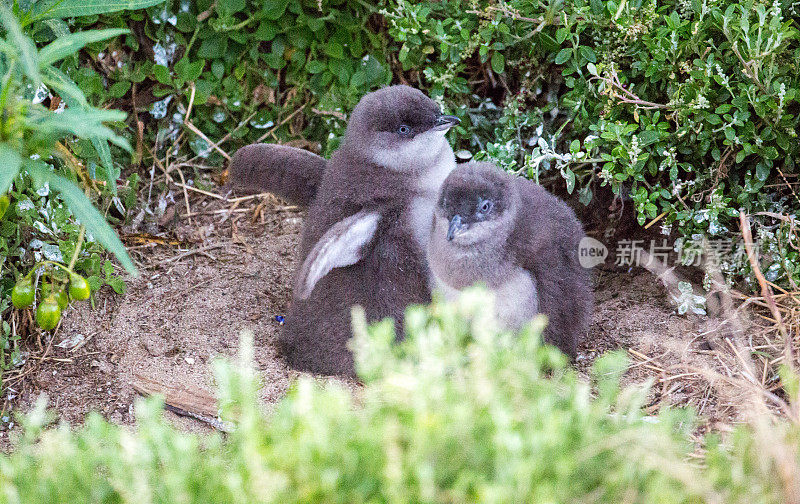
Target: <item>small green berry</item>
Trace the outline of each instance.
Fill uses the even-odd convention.
[[[84,300],[90,298],[91,291],[87,282],[81,275],[73,274],[70,281],[69,293],[71,298],[77,300]]]
[[[28,307],[32,305],[34,298],[34,289],[30,280],[31,279],[21,279],[15,286],[12,291],[12,302],[15,307],[20,309]]]
[[[51,295],[38,305],[36,312],[36,320],[38,325],[45,331],[50,331],[56,327],[61,317],[61,310],[59,306],[58,301],[55,296]]]

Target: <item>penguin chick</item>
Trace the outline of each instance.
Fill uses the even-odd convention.
[[[459,121],[456,117],[442,115],[437,104],[418,90],[407,86],[392,86],[373,92],[363,97],[352,113],[342,144],[328,162],[304,226],[300,250],[301,266],[296,275],[292,303],[279,339],[279,349],[290,365],[296,368],[324,374],[354,375],[354,364],[347,343],[351,336],[351,306],[362,305],[370,322],[391,316],[400,325],[407,305],[430,302],[430,274],[424,257],[440,185],[455,166],[455,156],[445,137],[447,130]]]
[[[463,165],[453,171],[444,182],[436,208],[427,257],[436,284],[448,298],[479,281],[495,293],[495,308],[500,324],[509,329],[518,330],[538,313],[546,313],[549,321],[543,336],[545,341],[556,346],[572,358],[576,357],[578,341],[588,330],[593,304],[589,271],[579,264],[579,242],[585,236],[582,226],[571,209],[561,200],[533,182],[505,172],[491,164],[474,162]]]
[[[327,162],[324,158],[305,150],[277,144],[251,144],[239,149],[232,159],[228,168],[231,186],[251,192],[270,192],[293,204],[305,206],[309,206],[315,195]]]

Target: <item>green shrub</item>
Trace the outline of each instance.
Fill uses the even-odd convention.
[[[472,90],[467,77],[475,74],[475,57],[484,64],[484,72],[507,87],[504,116],[486,143],[486,155],[537,180],[543,174],[559,174],[570,193],[577,189],[583,202],[588,202],[599,186],[609,185],[615,194],[631,195],[640,225],[661,215],[665,232],[676,228],[687,239],[698,233],[711,239],[737,236],[739,209],[749,213],[766,211],[798,217],[800,201],[785,179],[796,174],[800,153],[800,70],[799,7],[791,2],[681,0],[676,2],[628,1],[513,1],[500,3],[451,1],[416,3],[399,0],[385,10],[393,39],[403,43],[398,56],[405,69],[422,68],[432,91],[466,105]],[[800,281],[796,251],[785,243],[797,239],[793,226],[761,216],[763,248],[769,279],[786,284]],[[724,264],[727,273],[742,273],[744,264]]]
[[[227,151],[263,138],[269,141],[307,140],[320,143],[325,153],[335,149],[346,122],[346,114],[364,93],[390,82],[405,81],[428,92],[465,121],[452,133],[456,145],[534,179],[561,184],[587,204],[605,189],[632,200],[639,224],[658,218],[665,233],[673,231],[687,242],[700,237],[728,239],[738,235],[737,211],[777,213],[797,217],[800,199],[789,190],[800,157],[800,92],[798,6],[788,0],[575,1],[514,1],[450,0],[419,2],[383,0],[377,2],[232,0],[223,2],[174,0],[142,11],[77,19],[78,25],[135,26],[145,37],[129,35],[107,48],[90,49],[90,55],[103,61],[99,68],[77,67],[70,72],[94,104],[130,97],[135,86],[150,113],[145,115],[148,137],[161,153],[174,144],[194,93],[192,123],[215,141],[231,133]],[[769,279],[784,285],[800,282],[797,251],[785,244],[798,239],[793,223],[759,215],[764,268]],[[207,157],[212,166],[224,161],[203,139],[189,132],[179,155]],[[745,260],[723,263],[726,274],[748,274]],[[143,89],[154,98],[142,98]]]
[[[90,51],[91,57],[108,62],[99,69],[83,68],[75,70],[75,80],[97,104],[112,98],[131,97],[135,87],[145,123],[159,122],[147,132],[159,151],[170,147],[179,134],[190,100],[194,107],[189,119],[209,138],[217,140],[231,132],[234,147],[255,141],[273,128],[276,136],[267,136],[270,140],[300,136],[327,144],[331,129],[334,137],[342,133],[345,122],[342,112],[350,110],[366,92],[391,82],[392,75],[386,35],[375,30],[377,16],[369,16],[378,9],[366,3],[307,1],[303,2],[246,0],[221,1],[203,0],[193,2],[174,0],[146,10],[101,17],[103,26],[138,26],[144,37],[129,35],[111,47]],[[192,134],[183,146],[192,157],[196,155],[218,164],[223,160],[201,137]],[[289,116],[303,119],[302,115],[292,114],[299,108],[308,115],[303,122],[284,121]],[[98,17],[81,18],[78,23],[89,26],[98,23]],[[321,117],[314,119],[313,109],[324,111]]]
[[[250,363],[249,348],[245,338],[241,363],[217,363],[217,373],[223,416],[236,422],[237,428],[226,438],[176,432],[162,419],[158,401],[142,401],[137,406],[138,425],[133,430],[106,423],[93,413],[84,425],[74,432],[66,425],[48,429],[43,402],[24,420],[25,432],[13,453],[0,457],[0,500],[5,502],[786,502],[792,484],[797,485],[797,472],[782,481],[777,460],[766,455],[781,450],[790,455],[780,460],[784,479],[787,470],[797,466],[797,426],[782,423],[767,428],[772,437],[767,450],[756,429],[740,427],[727,444],[713,438],[706,446],[706,454],[694,462],[689,457],[694,448],[687,440],[693,426],[691,415],[684,411],[662,411],[658,416],[645,416],[641,408],[646,392],[639,389],[619,389],[618,377],[625,367],[625,358],[614,353],[596,362],[592,387],[580,379],[555,349],[538,344],[542,319],[519,335],[499,333],[481,308],[486,305],[485,293],[473,290],[454,306],[434,303],[431,308],[411,308],[407,314],[408,337],[402,345],[393,346],[393,324],[380,323],[365,331],[363,315],[356,315],[356,338],[353,341],[364,386],[354,393],[334,382],[324,385],[303,377],[267,419],[257,401],[257,380]]]
[[[88,272],[93,287],[100,287],[100,273],[106,272],[104,282],[118,286],[120,281],[110,276],[99,254],[104,248],[114,253],[123,267],[133,274],[136,270],[120,240],[89,197],[97,186],[94,172],[88,174],[66,145],[78,138],[92,146],[103,167],[107,193],[115,195],[119,170],[115,172],[109,143],[129,151],[128,141],[104,124],[125,120],[125,113],[91,107],[82,92],[57,65],[88,44],[104,41],[128,31],[118,29],[92,30],[75,33],[64,33],[37,47],[23,27],[38,19],[51,18],[56,14],[42,2],[23,13],[15,2],[14,11],[0,5],[0,129],[0,269],[0,313],[5,314],[13,302],[16,307],[26,308],[38,302],[37,320],[42,328],[50,330],[57,324],[61,311],[69,301],[69,285],[74,299],[86,299],[88,286],[76,271]],[[0,390],[2,386],[2,372],[17,361],[15,355],[5,356],[17,334],[12,334],[5,317],[0,328]],[[49,91],[57,94],[68,107],[53,110],[41,105]],[[83,248],[84,236],[89,243]],[[75,4],[66,0],[63,5]]]

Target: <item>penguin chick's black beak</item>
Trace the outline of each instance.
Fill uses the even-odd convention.
[[[452,241],[457,233],[461,232],[469,226],[462,223],[462,219],[460,215],[456,215],[452,217],[449,223],[447,234],[448,241]]]
[[[452,127],[460,123],[460,119],[458,117],[451,115],[438,115],[435,124],[432,129],[436,131],[447,131]]]

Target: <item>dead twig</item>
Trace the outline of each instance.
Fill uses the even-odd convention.
[[[135,391],[143,396],[160,395],[164,396],[165,407],[177,414],[190,417],[201,421],[223,432],[231,432],[234,427],[232,423],[223,421],[218,417],[217,400],[205,390],[198,388],[174,387],[136,373],[135,380],[131,384]]]
[[[796,372],[792,340],[785,326],[781,312],[777,305],[771,289],[760,268],[756,252],[754,251],[749,219],[744,212],[740,212],[740,225],[745,247],[752,270],[760,287],[762,296],[766,301],[769,309],[775,321],[776,326],[784,344],[783,351],[784,362]],[[796,398],[792,398],[793,402],[790,407],[791,417],[797,422],[800,418],[800,402]]]
[[[293,112],[264,134],[257,139],[255,143],[259,143],[263,141],[267,137],[274,134],[277,129],[293,118],[296,115],[302,111],[308,103],[304,104]]]
[[[217,144],[211,140],[200,130],[190,121],[185,121],[184,125],[197,135],[199,136],[218,152],[227,160],[230,162],[231,158],[225,151],[220,148],[218,144]]]
[[[627,89],[619,80],[617,73],[613,69],[609,71],[611,77],[606,77],[598,75],[590,78],[590,80],[598,79],[604,82],[609,87],[607,93],[611,98],[615,98],[624,103],[632,104],[644,109],[667,109],[667,105],[657,103],[643,100],[635,94]]]
[[[229,202],[231,201],[225,198],[225,197],[218,194],[207,191],[191,186],[181,183],[174,183],[185,190],[189,190],[195,192],[217,199]]]
[[[180,184],[184,197],[185,204],[187,213],[187,217],[191,226],[192,223],[191,210],[187,188],[182,170],[176,170],[180,178],[182,183]]]
[[[169,258],[163,260],[152,266],[159,266],[168,263],[178,261],[187,257],[197,254],[201,254],[214,249],[220,248],[226,245],[218,242],[217,244],[211,244],[206,246],[191,250],[185,252]]]
[[[762,296],[767,302],[767,304],[777,324],[778,329],[785,342],[788,362],[793,362],[792,355],[791,342],[783,322],[783,318],[776,304],[772,291],[768,285],[766,280],[761,271],[756,254],[753,248],[752,236],[749,219],[744,212],[740,212],[740,224],[746,250],[751,267],[761,289]]]

